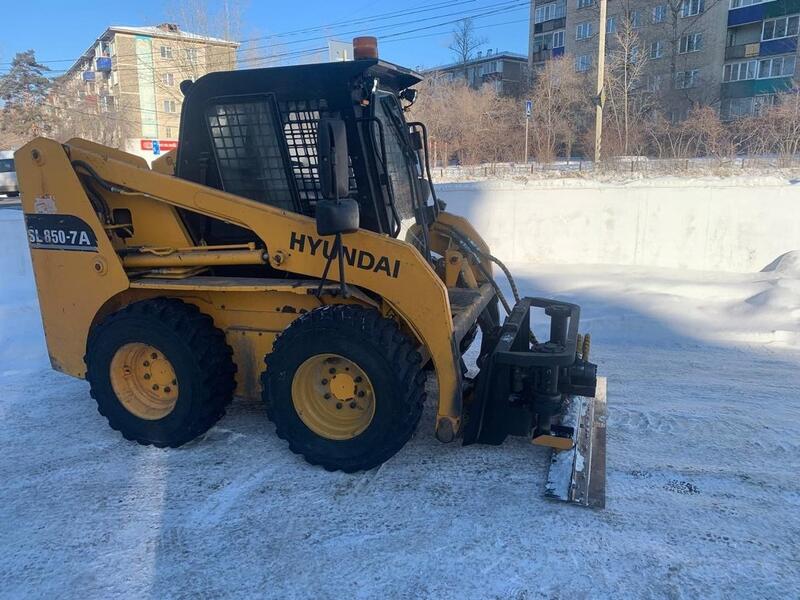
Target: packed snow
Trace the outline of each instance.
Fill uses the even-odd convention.
[[[593,333],[592,353],[609,386],[607,509],[595,512],[542,499],[549,452],[516,438],[499,447],[441,445],[433,437],[434,405],[429,401],[417,433],[404,449],[380,468],[361,474],[330,473],[307,464],[278,439],[260,404],[238,401],[210,433],[180,449],[160,450],[125,441],[97,412],[85,383],[49,370],[20,211],[0,208],[0,481],[0,540],[0,596],[8,598],[69,596],[85,598],[131,597],[432,598],[788,598],[800,596],[800,280],[797,253],[779,256],[766,271],[745,273],[705,272],[637,266],[511,264],[523,295],[551,295],[581,303],[584,327]]]

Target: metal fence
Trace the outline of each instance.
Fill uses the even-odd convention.
[[[477,165],[437,167],[432,170],[434,178],[442,181],[479,179],[484,178],[516,179],[567,177],[578,177],[599,172],[623,176],[627,174],[649,177],[672,175],[733,175],[745,173],[769,174],[781,170],[800,170],[800,156],[744,156],[724,159],[711,158],[657,159],[642,157],[619,157],[603,161],[597,170],[593,161],[583,160],[555,161],[551,163],[489,163]]]

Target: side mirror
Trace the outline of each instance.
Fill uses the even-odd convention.
[[[347,141],[345,125],[340,118],[322,117],[318,124],[317,146],[318,172],[322,196],[326,199],[338,199],[347,196],[349,191],[349,174]]]
[[[318,201],[315,210],[317,235],[324,236],[351,233],[356,232],[359,228],[359,205],[353,198],[342,198],[335,200],[327,199]]]

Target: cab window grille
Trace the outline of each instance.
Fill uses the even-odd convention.
[[[274,106],[270,98],[263,98],[256,101],[221,103],[211,107],[207,113],[207,117],[216,158],[225,191],[290,211],[296,211],[293,193],[284,159]]]
[[[281,114],[290,163],[301,203],[308,206],[313,207],[322,197],[318,175],[317,136],[318,125],[321,111],[326,108],[324,101],[314,100],[298,100],[279,103],[279,109]],[[350,164],[349,189],[352,196],[356,191],[356,183],[352,165]]]

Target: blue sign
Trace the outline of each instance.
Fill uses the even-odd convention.
[[[532,100],[526,100],[525,107],[526,116],[528,119],[531,115],[532,109]]]
[[[159,140],[154,139],[153,141],[152,139],[152,150],[154,155],[159,155],[160,153],[160,145]]]

